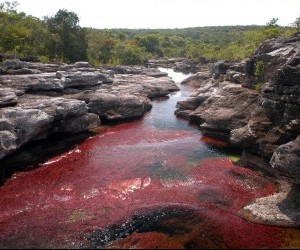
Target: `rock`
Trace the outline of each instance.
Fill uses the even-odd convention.
[[[6,74],[7,70],[6,68],[0,67],[0,75]]]
[[[3,63],[3,67],[4,67],[9,70],[15,70],[24,68],[28,68],[28,64],[25,62],[21,61],[18,59],[8,59],[10,60],[5,60]]]
[[[15,91],[13,89],[9,88],[0,88],[0,108],[6,106],[12,106],[18,103],[18,98]]]
[[[32,96],[28,95],[21,98],[18,106],[24,109],[37,109],[42,111],[53,117],[55,121],[63,119],[69,116],[82,116],[88,114],[88,108],[84,101],[62,98],[57,98],[45,97],[42,99],[36,95]]]
[[[191,86],[198,87],[198,88],[202,86],[202,85],[206,83],[206,81],[210,79],[211,77],[211,73],[208,71],[204,71],[206,72],[198,72],[195,74],[185,79],[180,83],[182,84],[186,84]]]
[[[76,62],[74,65],[75,68],[89,68],[92,66],[88,63],[90,62]]]
[[[33,69],[23,68],[19,69],[10,69],[6,70],[5,74],[12,75],[17,75],[32,74],[37,74],[41,73],[41,71]]]
[[[218,131],[220,131],[220,137],[229,139],[229,135],[231,130],[239,128],[247,124],[250,118],[251,111],[254,109],[258,94],[254,91],[246,89],[239,85],[228,82],[216,83],[218,82],[208,82],[206,85],[199,89],[197,97],[192,98],[184,102],[179,103],[177,112],[188,109],[192,107],[194,111],[190,113],[190,119],[199,121],[199,122],[205,135],[216,137]],[[195,108],[199,103],[199,107]],[[196,99],[199,102],[195,102]],[[223,136],[225,132],[226,136]],[[219,140],[221,138],[217,136]]]
[[[74,67],[73,65],[61,64],[52,64],[50,63],[46,64],[42,63],[28,62],[27,64],[29,69],[39,70],[40,72],[49,73],[55,73],[57,71],[64,71],[72,69]]]
[[[158,97],[165,96],[175,91],[179,91],[179,88],[170,77],[152,77],[145,74],[140,75],[134,74],[136,75],[119,74],[115,77],[113,85],[109,86],[105,86],[99,91],[103,91],[112,93],[127,94],[138,96],[138,97],[143,96],[152,99]]]
[[[218,79],[221,75],[225,75],[230,66],[229,64],[228,64],[224,61],[220,61],[216,62],[213,66],[211,70],[211,72],[213,75],[214,79]]]
[[[14,129],[14,125],[13,124],[10,120],[6,119],[2,119],[4,118],[0,119],[0,131],[5,131],[3,130],[12,131]]]
[[[0,111],[0,130],[6,138],[11,139],[13,147],[8,147],[12,150],[4,150],[2,157],[29,142],[35,140],[43,139],[54,133],[62,132],[75,133],[86,131],[97,126],[99,126],[100,122],[99,116],[95,114],[89,114],[87,105],[83,101],[61,98],[55,98],[45,97],[41,99],[37,96],[29,96],[25,95],[19,100],[18,107],[10,108],[2,108]],[[8,133],[9,131],[13,136]]]
[[[300,184],[300,136],[298,136],[297,139],[290,142],[282,145],[277,148],[273,154],[273,155],[270,162],[272,167],[276,170],[279,176],[284,177],[288,179],[292,182],[295,183]]]
[[[6,75],[0,76],[0,83],[4,86],[10,87],[14,89],[14,90],[18,90],[26,92],[52,91],[61,91],[64,87],[63,82],[59,79],[55,79],[55,74],[51,73],[42,73],[44,74],[24,75]]]
[[[167,67],[175,66],[173,65],[177,62],[182,62],[186,60],[186,58],[182,58],[184,57],[180,58],[164,58],[152,59],[148,59],[148,62],[147,60],[146,65],[157,66],[169,66]]]
[[[136,96],[127,94],[122,95],[118,95],[106,93],[94,92],[89,93],[81,93],[72,97],[87,102],[89,112],[99,115],[102,118],[108,120],[116,120],[133,118],[137,118],[142,116],[148,109],[148,102],[145,103],[140,99]]]
[[[187,59],[183,59],[183,60],[175,62],[173,68],[176,71],[186,73],[194,72],[196,71],[196,67],[197,67],[195,62],[192,60]]]
[[[77,133],[86,131],[97,127],[101,124],[100,119],[98,115],[90,113],[87,114],[82,116],[69,116],[58,123],[56,123],[56,127],[52,130],[56,133],[60,132],[61,133],[67,133],[65,132],[72,133]]]
[[[78,62],[72,65],[60,64],[45,64],[29,62],[25,64],[18,60],[6,61],[7,66],[11,68],[6,72],[12,74],[0,75],[0,134],[2,141],[0,152],[0,159],[13,152],[29,142],[46,138],[57,133],[71,134],[87,131],[100,125],[100,117],[107,120],[115,120],[136,118],[140,117],[152,107],[150,99],[167,95],[173,91],[179,90],[178,86],[166,74],[154,69],[137,66],[133,67],[125,66],[93,69],[87,62]],[[126,72],[126,74],[117,74],[118,71]],[[16,74],[21,72],[34,74]]]
[[[61,80],[65,88],[70,88],[87,87],[91,87],[96,85],[100,85],[104,82],[102,80],[106,81],[107,82],[112,82],[112,81],[108,76],[98,72],[80,72],[82,71],[72,72],[59,71],[56,73],[56,77]]]
[[[213,79],[209,80],[193,77],[190,81],[195,81],[200,88],[196,94],[190,99],[179,103],[176,113],[198,124],[205,135],[221,138],[228,140],[232,146],[242,148],[247,156],[257,155],[257,169],[263,169],[270,173],[277,172],[278,177],[284,177],[293,183],[299,183],[300,177],[297,173],[297,166],[299,159],[298,151],[300,146],[297,139],[300,133],[300,118],[299,114],[300,102],[300,43],[300,32],[290,38],[270,39],[259,46],[252,57],[239,64],[227,63],[223,61],[216,63],[212,69]],[[203,102],[195,102],[195,96],[206,98]],[[224,78],[230,81],[223,81]],[[265,160],[260,161],[260,157]]]
[[[248,59],[245,59],[244,61],[230,65],[228,70],[230,71],[234,71],[240,73],[245,74],[246,70],[245,71],[246,65],[246,63]]]
[[[124,95],[118,96],[110,94],[99,93],[94,96],[94,98],[90,98],[88,105],[89,109],[89,112],[98,114],[102,118],[109,120],[114,120],[134,118],[141,117],[146,110],[142,101],[140,101],[138,97],[131,95]]]
[[[44,112],[37,109],[23,109],[19,107],[13,108],[6,108],[3,110],[1,110],[0,116],[2,119],[6,119],[10,121],[14,126],[13,133],[15,134],[16,140],[18,147],[30,141],[30,140],[39,138],[45,134],[46,131],[50,129],[51,125],[54,120],[55,119]]]
[[[300,205],[299,194],[299,186],[291,186],[285,183],[281,185],[281,189],[279,192],[267,197],[259,198],[239,211],[240,215],[249,221],[256,223],[265,224],[274,226],[287,227],[300,227],[300,213],[299,209]]]
[[[193,111],[199,107],[208,97],[209,96],[198,96],[194,97],[191,97],[184,101],[181,101],[177,102],[176,107],[178,109],[190,110]]]
[[[17,139],[15,135],[11,132],[7,130],[0,130],[0,159],[1,159],[5,156],[15,151],[17,147],[17,143],[16,142]]]
[[[229,81],[241,84],[242,83],[245,81],[245,75],[239,72],[235,71],[228,70],[226,73],[225,79],[228,81]]]

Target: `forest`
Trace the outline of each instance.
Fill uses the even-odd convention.
[[[261,42],[267,39],[291,35],[300,29],[300,17],[296,18],[294,23],[287,27],[277,25],[278,18],[274,18],[262,26],[220,26],[177,29],[99,29],[80,27],[78,14],[61,8],[54,16],[47,16],[41,19],[17,11],[18,2],[6,2],[0,4],[0,60],[13,57],[25,60],[32,60],[44,62],[64,62],[69,63],[79,61],[89,61],[93,66],[121,64],[128,65],[143,64],[147,59],[154,58],[186,57],[201,63],[212,62],[226,59],[232,61],[240,60],[250,56]]]

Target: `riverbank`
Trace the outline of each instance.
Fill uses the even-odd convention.
[[[269,179],[257,172],[233,164],[229,155],[201,141],[201,135],[197,127],[189,125],[187,121],[174,117],[174,110],[177,102],[185,100],[196,88],[182,85],[181,91],[172,93],[167,97],[152,100],[152,109],[144,115],[143,119],[122,123],[104,128],[99,134],[85,139],[75,147],[54,156],[35,167],[26,171],[16,172],[0,187],[0,246],[4,248],[161,248],[200,248],[204,246],[208,248],[268,248],[291,247],[295,242],[287,237],[295,239],[299,238],[299,231],[250,223],[240,217],[238,213],[243,207],[256,198],[261,198],[276,192],[277,186]]]
[[[177,105],[176,115],[197,124],[200,128],[203,135],[220,140],[227,146],[241,148],[243,152],[239,164],[250,167],[256,170],[265,172],[279,180],[290,183],[290,185],[283,184],[277,193],[248,205],[241,214],[252,221],[274,225],[299,227],[300,222],[299,205],[299,200],[296,194],[300,184],[299,172],[300,160],[299,129],[300,119],[298,111],[300,107],[299,72],[300,33],[296,33],[293,37],[268,40],[260,45],[253,56],[245,61],[239,63],[219,62],[214,65],[210,71],[200,72],[185,80],[183,84],[200,87],[193,96]]]
[[[11,154],[29,142],[47,138],[56,134],[73,134],[88,131],[99,126],[102,120],[113,121],[143,117],[144,113],[151,109],[151,99],[167,95],[172,92],[179,90],[178,86],[164,73],[154,69],[149,69],[142,67],[126,67],[121,66],[110,69],[100,68],[92,68],[87,62],[79,62],[72,65],[60,64],[46,64],[22,62],[18,60],[7,60],[3,64],[5,74],[0,75],[1,100],[0,105],[0,159]]]

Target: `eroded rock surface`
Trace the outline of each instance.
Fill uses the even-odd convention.
[[[299,200],[300,166],[300,66],[300,33],[296,33],[293,37],[268,40],[260,45],[252,57],[239,64],[235,64],[222,61],[215,64],[211,69],[211,79],[204,79],[199,77],[200,73],[187,79],[184,83],[199,86],[198,92],[188,99],[177,104],[176,114],[197,123],[205,136],[223,140],[231,146],[243,149],[240,164],[263,171],[282,180],[279,192],[267,197],[261,198],[248,205],[240,212],[243,217],[254,222],[280,226],[300,226]],[[286,187],[285,181],[294,185]]]
[[[117,120],[140,117],[147,111],[151,109],[151,98],[168,95],[172,91],[180,90],[177,86],[166,74],[154,69],[148,69],[144,67],[135,67],[119,66],[107,68],[92,68],[88,62],[78,62],[72,65],[62,64],[48,64],[25,62],[15,59],[4,61],[2,74],[0,78],[0,135],[1,139],[0,150],[0,159],[13,152],[28,142],[45,138],[56,133],[77,133],[89,130],[100,125],[100,119]]]
[[[298,136],[300,132],[300,90],[299,86],[300,74],[300,32],[290,38],[272,39],[261,44],[252,57],[241,63],[218,62],[211,69],[211,79],[199,78],[200,72],[183,83],[200,86],[198,93],[186,101],[178,103],[176,114],[198,123],[205,135],[227,141],[233,146],[244,149],[246,157],[242,157],[243,163],[247,164],[249,155],[263,159],[262,164],[258,163],[265,171],[274,172],[280,177],[285,177],[293,183],[299,183],[299,175],[297,170],[300,165]]]

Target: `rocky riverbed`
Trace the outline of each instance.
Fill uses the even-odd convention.
[[[171,92],[179,89],[172,79],[158,70],[141,67],[128,67],[122,66],[110,68],[93,68],[86,62],[78,62],[72,65],[60,64],[29,63],[18,60],[7,60],[2,64],[0,79],[0,159],[14,152],[22,146],[32,141],[43,139],[58,133],[76,133],[87,131],[100,125],[102,120],[119,120],[136,118],[140,117],[151,108],[151,99],[167,95]]]
[[[290,38],[272,39],[261,44],[252,57],[241,63],[233,63],[219,62],[214,65],[210,71],[198,73],[185,80],[182,84],[188,84],[199,87],[198,92],[188,99],[177,104],[176,114],[199,125],[204,135],[221,140],[233,147],[243,148],[243,152],[240,163],[268,173],[291,184],[288,188],[284,185],[279,194],[258,200],[255,204],[246,207],[247,213],[242,214],[254,221],[263,221],[270,224],[277,224],[289,226],[294,225],[299,226],[299,203],[296,195],[300,181],[300,141],[299,137],[300,129],[300,90],[299,85],[300,77],[300,32]]]
[[[272,39],[262,44],[252,57],[241,63],[217,62],[210,71],[200,72],[181,82],[199,88],[195,94],[186,100],[177,103],[176,115],[185,118],[198,125],[206,139],[211,138],[221,141],[228,146],[243,149],[240,164],[261,170],[276,178],[279,187],[276,193],[268,191],[267,195],[272,194],[249,203],[239,210],[238,214],[250,221],[272,225],[291,227],[299,227],[300,223],[299,200],[298,195],[300,179],[299,171],[300,163],[300,141],[299,137],[300,127],[300,118],[299,114],[300,100],[299,76],[300,72],[300,34],[295,34],[292,38]],[[78,62],[72,65],[31,63],[14,60],[6,60],[0,69],[0,161],[4,160],[23,146],[35,141],[47,138],[53,135],[62,135],[67,138],[69,134],[77,134],[97,128],[104,121],[118,121],[142,117],[152,106],[151,100],[155,98],[165,96],[179,89],[172,79],[160,71],[143,67],[130,67],[122,66],[93,68],[86,62]]]

